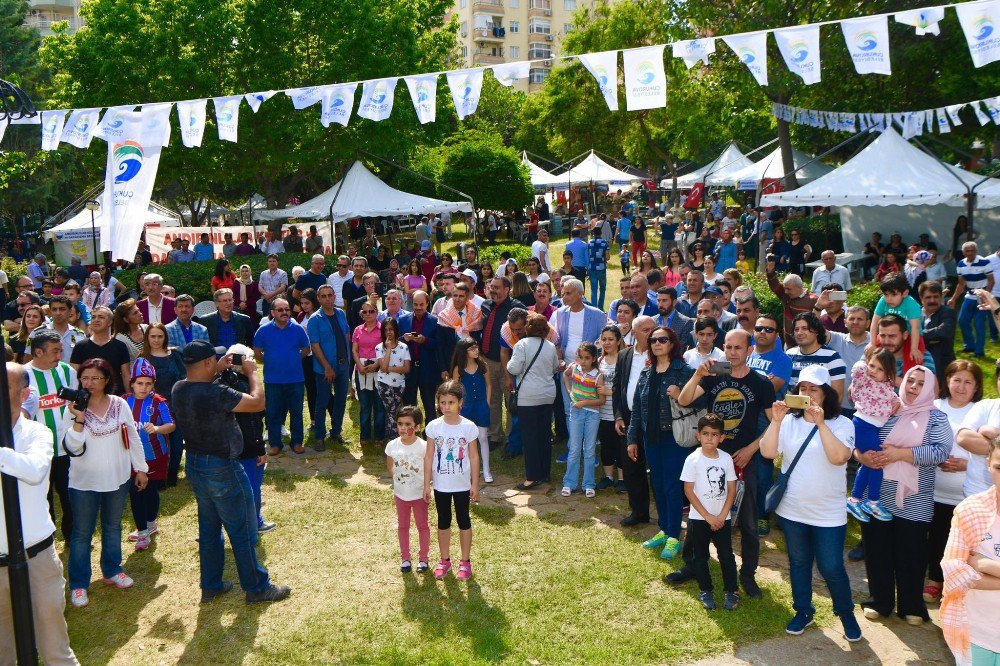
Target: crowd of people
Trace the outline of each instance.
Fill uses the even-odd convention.
[[[900,241],[870,243],[882,298],[872,310],[846,303],[853,277],[829,249],[820,253],[821,266],[807,274],[812,248],[778,220],[750,208],[739,215],[713,197],[704,212],[663,211],[647,224],[630,203],[614,214],[574,218],[563,253],[553,258],[544,224],[532,230],[530,260],[504,256],[494,268],[469,245],[460,259],[434,249],[435,229],[427,227],[415,248],[362,240],[328,272],[320,250],[290,276],[279,267],[277,239],[261,274],[229,265],[247,239],[217,261],[211,283],[215,311],[196,318],[191,294],[174,295],[158,273],[144,273],[131,290],[104,271],[52,277],[39,269],[16,279],[2,320],[9,337],[8,366],[18,451],[0,450],[0,466],[21,479],[28,511],[26,545],[45,577],[39,647],[49,663],[72,663],[61,613],[63,577],[53,566],[55,519],[69,548],[69,599],[74,608],[89,605],[91,539],[101,518],[101,581],[124,589],[134,584],[122,567],[122,518],[128,497],[135,525],[127,540],[143,552],[158,535],[159,496],[178,483],[181,463],[198,501],[202,602],[224,594],[222,532],[228,535],[247,602],[281,600],[290,590],[272,583],[256,555],[257,535],[275,528],[261,514],[261,490],[266,459],[305,452],[307,427],[314,451],[343,443],[346,403],[356,399],[362,450],[384,453],[393,482],[402,570],[449,575],[452,514],[460,532],[459,580],[472,577],[470,503],[492,482],[491,456],[523,457],[523,493],[554,485],[565,498],[616,492],[628,496],[624,528],[649,524],[654,506],[658,531],[641,545],[684,565],[663,578],[672,586],[695,580],[705,609],[717,608],[708,561],[712,544],[722,566],[725,610],[764,596],[756,580],[762,537],[780,528],[787,544],[794,613],[786,631],[799,635],[814,621],[812,566],[818,565],[849,641],[861,639],[844,558],[848,518],[860,521],[863,539],[848,556],[865,560],[870,597],[860,605],[870,621],[895,613],[913,625],[928,621],[927,603],[940,603],[945,636],[957,656],[1000,655],[996,637],[1000,552],[983,544],[1000,536],[996,490],[1000,476],[1000,400],[982,400],[985,379],[978,365],[954,353],[957,326],[970,356],[982,357],[989,323],[1000,322],[1000,253],[985,257],[967,240],[956,263],[957,283],[936,269],[936,251],[923,237],[896,257]],[[767,313],[743,277],[757,259],[783,312]],[[621,296],[605,307],[608,262],[616,249],[622,261]],[[429,561],[429,503],[437,505],[439,559]],[[314,230],[291,251],[323,247]],[[415,566],[409,539],[412,518],[420,537]],[[732,548],[734,532],[739,531],[739,568]],[[553,446],[564,469],[552,473]]]

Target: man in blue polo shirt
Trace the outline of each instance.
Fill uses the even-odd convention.
[[[210,261],[214,259],[214,247],[210,240],[209,233],[201,233],[200,242],[194,246],[195,257],[197,261]]]
[[[304,395],[304,377],[302,359],[308,355],[310,344],[306,329],[290,318],[291,309],[287,299],[275,298],[271,305],[272,320],[260,327],[254,335],[253,346],[258,360],[263,356],[265,392],[265,418],[271,455],[279,455],[282,449],[282,429],[286,416],[290,414],[291,449],[296,453],[304,453],[302,407]]]
[[[572,254],[572,259],[571,263],[573,276],[582,281],[586,280],[589,261],[589,250],[587,242],[580,238],[581,229],[574,228],[571,233],[571,238],[563,250]]]

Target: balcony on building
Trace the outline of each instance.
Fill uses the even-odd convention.
[[[477,41],[502,42],[506,36],[506,29],[502,24],[502,17],[493,16],[485,17],[480,14],[474,16],[474,21],[473,38]]]
[[[552,9],[551,0],[528,0],[528,17],[537,17],[552,16]]]
[[[24,25],[35,28],[44,36],[54,34],[51,27],[58,22],[67,22],[70,33],[78,30],[83,24],[82,19],[74,15],[72,11],[67,11],[63,8],[53,9],[54,8],[40,9],[32,8],[29,12],[25,19]]]
[[[544,61],[537,64],[546,66],[532,66],[529,71],[528,88],[528,92],[537,92],[543,88],[544,82],[550,73],[551,61]]]
[[[502,0],[472,0],[471,3],[473,9],[487,9],[495,13],[502,13],[504,9]]]
[[[499,64],[506,62],[502,50],[496,49],[480,48],[472,52],[472,66]]]

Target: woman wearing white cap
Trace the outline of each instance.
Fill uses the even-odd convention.
[[[862,633],[854,615],[851,588],[843,558],[847,519],[843,506],[846,481],[846,465],[852,454],[855,436],[853,422],[840,414],[840,398],[832,387],[829,371],[819,364],[802,368],[798,383],[789,393],[809,398],[809,405],[803,409],[791,409],[785,401],[775,402],[772,408],[772,421],[760,442],[761,455],[772,460],[782,454],[782,474],[787,475],[787,487],[775,511],[781,518],[786,541],[795,615],[785,629],[790,634],[799,635],[813,622],[812,587],[814,560],[829,589],[835,614],[840,617],[847,640],[858,641]]]

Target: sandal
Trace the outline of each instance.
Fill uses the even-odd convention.
[[[526,491],[532,490],[536,488],[544,482],[541,481],[526,481],[516,485],[515,487],[517,490]]]
[[[433,573],[434,578],[439,579],[443,579],[451,569],[452,566],[450,558],[446,560],[440,560],[434,568]]]

